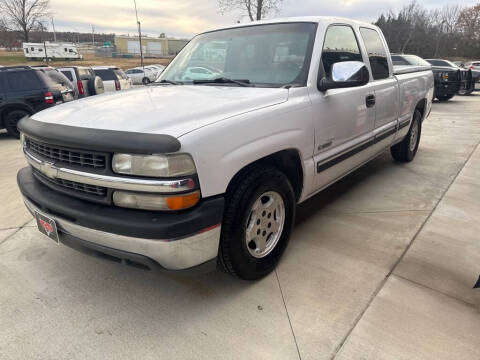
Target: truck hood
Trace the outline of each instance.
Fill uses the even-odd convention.
[[[153,85],[130,90],[90,97],[67,103],[42,111],[32,116],[34,120],[50,123],[89,128],[157,134],[167,134],[177,138],[196,129],[233,116],[282,103],[288,100],[288,90],[279,88],[264,88],[221,86],[184,85]]]

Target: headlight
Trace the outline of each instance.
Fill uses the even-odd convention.
[[[193,160],[189,154],[151,155],[121,154],[114,154],[112,162],[112,168],[114,172],[124,174],[157,177],[172,177],[188,175],[192,175],[196,173],[196,169]]]
[[[197,204],[200,198],[200,193],[199,191],[171,196],[160,195],[156,194],[145,194],[133,192],[119,191],[115,191],[113,194],[113,201],[116,206],[138,209],[152,210],[156,211],[169,210],[181,210],[190,208]]]

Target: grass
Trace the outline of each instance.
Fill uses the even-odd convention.
[[[71,60],[67,61],[63,60],[54,60],[48,63],[54,67],[58,67],[72,65],[84,66],[103,65],[115,65],[125,70],[129,68],[140,66],[140,58],[134,58],[127,59],[123,58],[113,58],[97,57],[92,54],[86,54],[82,60]],[[37,61],[27,60],[24,56],[23,52],[16,52],[0,51],[0,65],[6,66],[27,65],[45,65],[45,61]],[[162,59],[155,58],[151,59],[144,59],[144,65],[155,64],[160,64],[167,65],[170,61],[170,59]]]

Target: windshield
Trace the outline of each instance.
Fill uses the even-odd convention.
[[[427,60],[428,62],[434,66],[441,66],[458,68],[459,67],[455,64],[447,60],[439,60],[434,59],[430,60]]]
[[[430,66],[432,65],[423,59],[415,55],[392,55],[392,61],[394,65],[405,65],[426,66]]]
[[[188,84],[222,78],[238,80],[248,83],[252,86],[269,87],[278,87],[288,84],[304,86],[307,79],[316,28],[316,23],[285,23],[251,26],[222,30],[201,34],[189,42],[158,78],[156,82],[167,81]]]

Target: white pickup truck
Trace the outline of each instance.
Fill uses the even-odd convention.
[[[24,152],[30,166],[18,172],[18,181],[26,206],[36,217],[39,230],[55,241],[108,259],[143,268],[174,270],[209,268],[219,263],[228,272],[244,279],[257,279],[272,271],[286,248],[294,222],[296,206],[388,149],[396,161],[407,162],[413,160],[419,145],[422,122],[430,113],[434,86],[432,71],[428,68],[402,68],[396,75],[383,34],[373,25],[341,18],[323,17],[302,17],[243,24],[204,33],[195,37],[168,66],[156,82],[148,86],[122,93],[106,94],[58,106],[21,120],[19,126]]]

